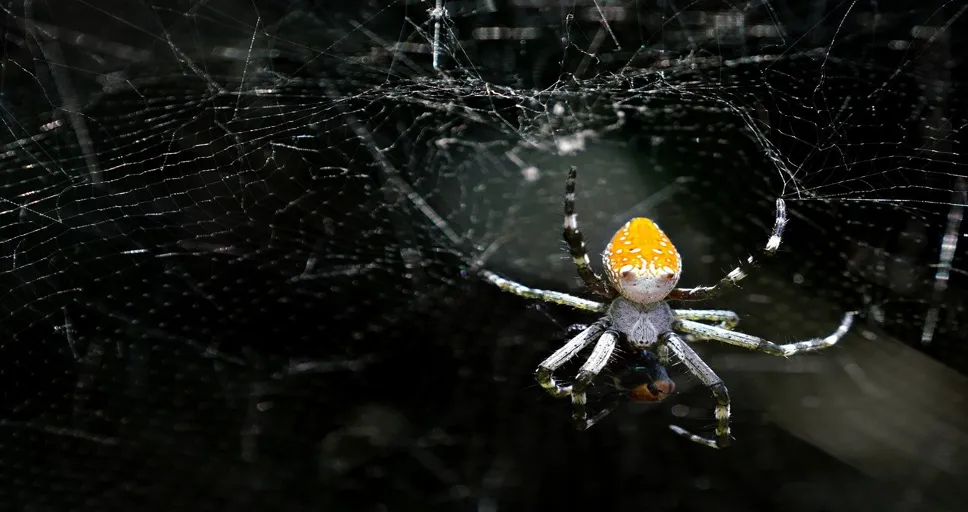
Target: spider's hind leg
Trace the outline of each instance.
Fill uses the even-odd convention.
[[[566,187],[564,199],[563,237],[566,243],[579,275],[590,291],[605,297],[609,297],[613,295],[609,286],[591,267],[585,244],[584,237],[579,229],[575,205],[575,192],[577,177],[577,167],[571,166],[566,181]]]
[[[747,260],[739,265],[713,286],[703,286],[692,288],[675,288],[668,296],[668,300],[684,301],[703,300],[718,296],[724,292],[737,286],[739,282],[747,276],[750,270],[759,266],[761,260],[771,257],[776,253],[782,240],[783,232],[787,222],[785,201],[778,198],[776,202],[776,218],[770,237],[762,250],[756,255],[749,256]]]

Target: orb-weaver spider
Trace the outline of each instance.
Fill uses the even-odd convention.
[[[715,438],[708,438],[693,434],[678,426],[669,426],[674,432],[700,444],[715,448],[726,447],[730,441],[730,401],[725,384],[676,332],[680,332],[701,340],[714,340],[777,356],[787,356],[824,349],[837,343],[849,330],[855,313],[847,312],[836,331],[831,335],[788,344],[780,344],[732,330],[739,321],[738,314],[727,310],[672,309],[667,302],[700,300],[714,297],[736,286],[761,259],[772,256],[778,249],[787,220],[784,201],[777,198],[775,223],[770,237],[758,256],[752,256],[714,285],[691,288],[675,288],[681,273],[681,259],[670,239],[654,222],[646,218],[633,218],[617,231],[602,254],[607,280],[597,275],[591,267],[575,212],[575,187],[578,169],[572,167],[567,176],[564,200],[564,237],[579,274],[589,291],[605,298],[605,302],[594,301],[559,292],[531,288],[488,271],[481,272],[484,278],[504,290],[522,297],[560,304],[583,310],[604,313],[603,317],[581,331],[539,365],[536,371],[537,382],[552,396],[571,398],[576,429],[588,429],[611,411],[610,407],[589,418],[586,408],[586,388],[607,365],[621,338],[635,353],[650,355],[654,352],[657,357],[644,366],[655,378],[629,391],[633,400],[657,402],[673,390],[663,367],[669,362],[670,352],[710,390],[715,400]],[[555,380],[553,372],[597,340],[596,344],[571,385],[563,385]]]

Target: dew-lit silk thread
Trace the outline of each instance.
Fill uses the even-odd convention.
[[[681,260],[678,252],[666,234],[652,220],[645,218],[633,218],[617,231],[603,253],[604,266],[611,283],[620,291],[630,286],[637,285],[641,286],[660,278],[664,283],[655,282],[657,288],[671,288],[678,281],[681,271]]]

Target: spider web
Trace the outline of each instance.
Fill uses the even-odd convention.
[[[961,154],[966,118],[960,34],[968,8],[957,2],[698,1],[694,2],[377,2],[344,9],[319,2],[144,1],[34,2],[4,5],[4,56],[0,86],[0,277],[5,291],[0,335],[0,501],[18,510],[209,509],[427,508],[639,507],[740,510],[955,509],[963,499],[965,370],[965,163]],[[712,306],[736,310],[744,331],[781,342],[829,333],[846,309],[863,313],[851,337],[824,355],[781,360],[696,344],[731,389],[738,447],[724,456],[685,445],[665,429],[672,422],[700,431],[712,422],[708,392],[681,375],[678,396],[656,407],[625,407],[585,434],[571,433],[567,404],[544,396],[531,377],[535,365],[560,343],[569,324],[594,318],[505,295],[474,276],[483,267],[536,287],[582,292],[559,236],[564,175],[570,165],[579,167],[578,214],[593,253],[631,216],[658,220],[684,256],[684,286],[712,283],[767,241],[776,197],[786,199],[791,218],[779,255]]]

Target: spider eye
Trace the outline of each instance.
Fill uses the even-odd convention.
[[[636,303],[650,303],[662,300],[677,284],[681,270],[681,262],[678,252],[666,234],[653,222],[646,218],[635,218],[626,223],[622,228],[617,231],[606,248],[603,255],[605,270],[610,282],[622,296]]]

